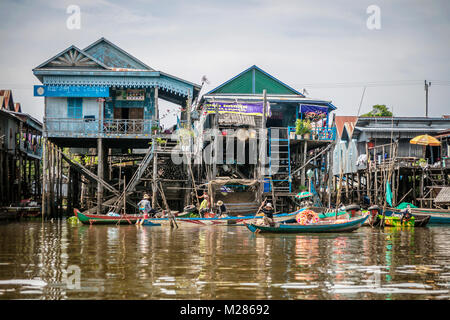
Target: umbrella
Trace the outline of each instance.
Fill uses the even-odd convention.
[[[301,192],[296,195],[295,198],[300,199],[307,198],[312,196],[314,195],[310,192],[304,191],[305,192]]]
[[[421,135],[417,136],[410,140],[410,144],[424,145],[424,152],[425,154],[425,150],[426,146],[439,146],[441,145],[440,141],[433,137],[426,134],[425,135]],[[433,154],[434,153],[430,152],[431,156],[431,161],[434,162],[433,159]]]
[[[421,135],[417,136],[410,140],[410,143],[413,144],[428,146],[439,146],[441,145],[440,141],[433,137],[426,134],[425,135]]]

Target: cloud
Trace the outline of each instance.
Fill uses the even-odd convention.
[[[103,36],[154,68],[197,83],[206,74],[211,83],[204,90],[214,88],[250,66],[255,64],[289,85],[300,90],[304,87],[315,97],[332,101],[338,108],[338,114],[355,114],[360,100],[364,82],[375,81],[381,82],[415,80],[416,85],[372,87],[367,89],[361,112],[370,110],[372,104],[386,104],[394,107],[397,115],[423,115],[424,91],[420,80],[447,80],[450,73],[450,49],[448,39],[450,35],[450,1],[387,1],[383,0],[339,1],[324,0],[308,1],[157,1],[132,0],[126,1],[84,0],[79,1],[2,1],[0,5],[0,36],[4,50],[0,50],[0,86],[13,85],[15,100],[22,102],[23,108],[38,118],[42,118],[43,104],[42,99],[32,97],[32,85],[37,83],[31,69],[72,44],[82,48]],[[437,116],[447,112],[447,102],[450,97],[447,86],[433,86],[430,90],[430,115]],[[66,29],[66,7],[75,3],[81,7],[81,30]],[[381,10],[381,30],[367,30],[367,6],[377,4]],[[357,83],[361,86],[336,87],[335,83]]]

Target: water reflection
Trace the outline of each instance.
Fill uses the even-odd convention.
[[[187,227],[173,230],[165,227],[125,226],[73,226],[61,220],[53,223],[28,222],[0,224],[0,299],[254,299],[448,299],[450,295],[450,227],[372,229],[364,227],[351,234],[255,235],[242,227]],[[79,270],[79,287],[70,287],[69,282],[76,274],[69,270]]]

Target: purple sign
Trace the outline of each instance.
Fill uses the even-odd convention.
[[[262,116],[263,112],[263,102],[257,103],[228,103],[218,102],[216,103],[209,103],[205,105],[207,113],[215,113],[217,107],[219,113],[229,113],[249,115],[258,115]]]
[[[312,112],[318,114],[327,114],[328,111],[328,107],[324,107],[313,105],[303,105],[302,103],[300,111],[301,113],[305,113]]]

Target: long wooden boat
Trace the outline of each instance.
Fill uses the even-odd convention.
[[[223,225],[244,225],[244,222],[257,219],[262,219],[264,215],[234,216],[205,218],[185,217],[180,215],[174,219],[178,225]],[[74,208],[74,213],[83,224],[91,225],[94,224],[116,224],[120,225],[135,224],[137,220],[142,219],[142,215],[134,215],[126,214],[128,215],[115,216],[91,214],[85,214]],[[291,213],[274,214],[274,221],[280,223],[295,218],[297,213],[305,209],[301,209],[295,212]],[[152,225],[170,224],[171,218],[148,218],[144,220],[143,225],[154,226]]]
[[[348,219],[342,219],[326,221],[319,221],[318,223],[307,225],[303,225],[296,223],[276,223],[275,226],[270,226],[260,225],[252,223],[246,224],[247,228],[252,232],[257,233],[322,233],[345,232],[351,232],[361,227],[368,217],[366,214],[365,216]]]
[[[248,215],[244,216],[237,216],[215,217],[176,217],[175,220],[178,225],[187,226],[200,226],[219,225],[225,226],[229,225],[238,226],[244,226],[245,222],[256,220],[261,220],[263,217],[263,215]],[[289,213],[273,214],[273,221],[280,223],[290,220],[294,219],[298,212],[304,209],[302,209],[295,212]],[[163,221],[170,222],[168,218],[150,218],[146,220],[151,222],[156,223]]]
[[[114,225],[119,225],[136,224],[136,221],[142,219],[142,215],[132,215],[126,214],[128,215],[115,216],[105,215],[89,214],[81,213],[78,209],[74,209],[75,216],[79,219],[81,223],[88,225],[109,225],[107,224]],[[147,222],[146,225],[160,225],[153,222]]]

